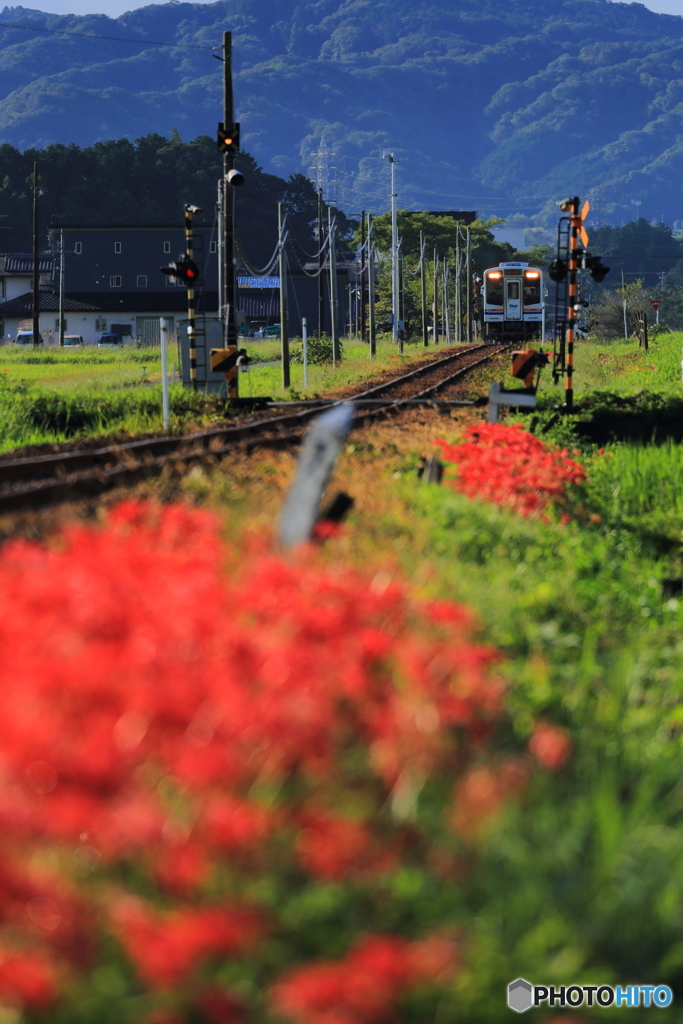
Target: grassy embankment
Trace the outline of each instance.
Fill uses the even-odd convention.
[[[683,995],[683,789],[680,782],[683,746],[683,448],[663,435],[680,401],[680,336],[671,336],[640,356],[632,343],[601,347],[584,344],[577,354],[577,398],[604,417],[601,430],[660,422],[659,445],[613,440],[602,455],[590,435],[586,410],[545,436],[576,445],[589,474],[579,519],[564,525],[556,521],[526,520],[497,507],[465,498],[450,487],[425,486],[415,476],[419,453],[428,454],[436,437],[456,438],[463,423],[416,412],[408,422],[364,428],[353,435],[340,461],[333,487],[351,492],[357,503],[343,536],[327,545],[326,557],[407,574],[425,595],[454,597],[475,608],[485,638],[502,650],[514,729],[519,739],[528,736],[533,719],[544,718],[569,730],[574,750],[567,767],[555,775],[541,775],[463,858],[456,878],[416,870],[397,880],[407,920],[463,928],[463,966],[452,993],[436,1014],[439,1021],[497,1022],[513,1018],[503,1005],[507,982],[521,975],[537,984],[666,983]],[[236,458],[212,474],[196,468],[184,483],[186,494],[221,511],[233,534],[240,521],[272,526],[294,466],[290,455],[265,453],[259,459]],[[329,885],[304,909],[312,929],[343,929],[352,905],[342,887]],[[639,1009],[640,1019],[674,1022],[680,1018],[675,1004],[667,1010]],[[603,1019],[604,1009],[577,1011],[577,1020]],[[544,1010],[530,1018],[552,1021],[561,1013]],[[608,1011],[612,1018],[634,1011]]]
[[[0,452],[26,445],[64,441],[85,436],[134,434],[161,430],[160,350],[127,348],[110,352],[94,348],[38,351],[12,346],[0,347]],[[260,365],[279,358],[279,340],[246,343],[247,351],[254,361],[248,372],[240,375],[240,393],[245,396],[270,395],[276,398],[307,396],[355,383],[372,375],[424,357],[425,350],[419,345],[406,346],[405,354],[398,357],[389,341],[380,341],[377,358],[370,360],[367,345],[346,343],[341,366],[322,365],[309,367],[309,390],[303,389],[303,365],[293,362],[291,369],[291,390],[282,389],[280,366]],[[172,429],[180,430],[207,425],[224,416],[222,405],[173,384],[171,388]],[[177,375],[176,348],[169,348],[169,370]],[[430,346],[429,355],[438,353]]]

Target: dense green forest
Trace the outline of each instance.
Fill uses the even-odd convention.
[[[323,171],[330,181],[329,194],[350,212],[387,209],[388,169],[381,153],[391,148],[398,158],[399,205],[415,209],[475,209],[484,217],[498,215],[551,228],[563,192],[593,196],[595,223],[630,221],[635,200],[646,219],[683,219],[683,18],[653,13],[640,4],[592,0],[394,0],[219,0],[213,3],[155,3],[111,20],[104,15],[56,16],[21,7],[5,7],[0,14],[0,140],[21,150],[71,142],[84,146],[117,138],[168,137],[175,127],[187,138],[213,133],[222,111],[221,64],[212,57],[226,27],[233,31],[236,105],[245,147],[268,172],[285,176],[310,172],[321,137],[331,151]]]
[[[213,138],[203,135],[186,144],[176,131],[168,139],[154,133],[136,140],[120,139],[97,143],[90,147],[54,144],[43,150],[20,151],[8,144],[0,146],[0,208],[3,212],[1,244],[3,251],[26,251],[31,244],[33,167],[37,161],[42,195],[39,202],[41,242],[46,243],[48,229],[56,225],[135,224],[181,224],[184,203],[192,203],[204,209],[206,221],[212,223],[216,206],[218,178],[222,175],[222,161]],[[242,245],[249,260],[258,264],[266,263],[277,242],[277,204],[283,202],[291,229],[307,251],[316,252],[317,197],[313,182],[298,172],[286,179],[264,172],[250,154],[242,151],[235,162],[245,175],[245,184],[236,191],[236,217]],[[342,213],[337,213],[341,236],[345,236],[353,226]]]

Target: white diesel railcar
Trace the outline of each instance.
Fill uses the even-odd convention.
[[[525,263],[517,262],[507,262],[485,271],[483,279],[483,331],[485,339],[515,342],[534,338],[545,339],[545,291],[542,271]]]

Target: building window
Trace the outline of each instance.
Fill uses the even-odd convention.
[[[137,275],[137,287],[142,288],[147,288],[147,275]]]
[[[169,241],[167,241],[163,243],[163,249],[164,253],[170,253],[171,249],[171,246]]]
[[[121,242],[115,242],[115,246],[114,248],[115,254],[120,254],[122,250],[121,247]]]
[[[58,334],[59,330],[59,319],[58,317],[55,321],[55,330]],[[63,323],[64,327],[64,331],[67,331],[68,327],[68,326],[66,318],[64,318]]]
[[[100,332],[105,332],[107,324],[105,318],[97,318],[95,321],[95,331]]]
[[[74,253],[77,254],[82,254],[82,242],[78,241],[80,242],[75,242],[74,247]]]
[[[217,249],[217,245],[216,241],[211,241],[210,244],[210,253],[216,253]]]
[[[120,288],[122,284],[122,279],[120,275],[111,275],[110,278],[110,287],[115,288]]]

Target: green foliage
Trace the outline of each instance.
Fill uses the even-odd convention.
[[[661,578],[682,575],[656,531],[680,540],[683,518],[680,495],[683,460],[677,445],[658,448],[617,446],[587,461],[586,522],[563,526],[521,519],[492,506],[468,500],[449,489],[405,484],[411,519],[427,523],[430,570],[444,592],[474,604],[487,636],[503,649],[517,731],[526,733],[533,718],[543,716],[570,729],[575,745],[569,768],[556,778],[537,779],[522,808],[513,808],[478,856],[458,913],[469,923],[464,970],[453,992],[453,1016],[478,1023],[502,1019],[501,994],[512,977],[555,978],[555,984],[622,983],[633,976],[680,986],[683,928],[676,910],[683,892],[679,827],[681,809],[678,764],[681,754],[679,703],[683,697],[682,646],[683,604],[662,593]],[[647,1021],[655,1011],[641,1011]]]
[[[53,144],[40,151],[31,149],[22,153],[8,144],[0,146],[0,203],[12,212],[11,225],[3,234],[3,248],[10,251],[30,251],[32,224],[32,171],[34,160],[39,162],[40,182],[46,193],[40,198],[40,224],[49,225],[58,216],[58,223],[99,224],[159,224],[180,223],[184,204],[191,202],[206,210],[209,225],[213,220],[217,180],[222,173],[222,160],[213,138],[205,134],[186,144],[177,133],[169,140],[156,133],[132,141],[128,138],[99,142],[89,147]],[[245,175],[245,184],[236,191],[236,221],[247,257],[259,265],[269,260],[277,239],[277,206],[282,201],[292,231],[303,247],[313,252],[318,246],[312,226],[317,217],[317,198],[312,182],[302,174],[291,174],[287,180],[264,172],[249,153],[241,152],[235,164]],[[338,212],[338,225],[342,238],[352,229],[354,223]]]
[[[333,350],[332,337],[324,333],[320,337],[316,334],[311,335],[307,340],[308,356],[308,364],[313,365],[327,365],[333,363]],[[290,361],[297,364],[303,364],[303,344],[293,346],[290,350]],[[341,337],[338,341],[341,360],[344,356],[344,345]]]
[[[132,432],[159,430],[161,426],[161,386],[154,386],[132,389],[85,389],[67,392],[60,392],[22,382],[13,382],[0,375],[0,434],[2,451],[29,444],[66,441],[74,438],[121,431]],[[171,411],[176,427],[193,420],[199,420],[219,410],[216,401],[176,384],[170,387]]]

